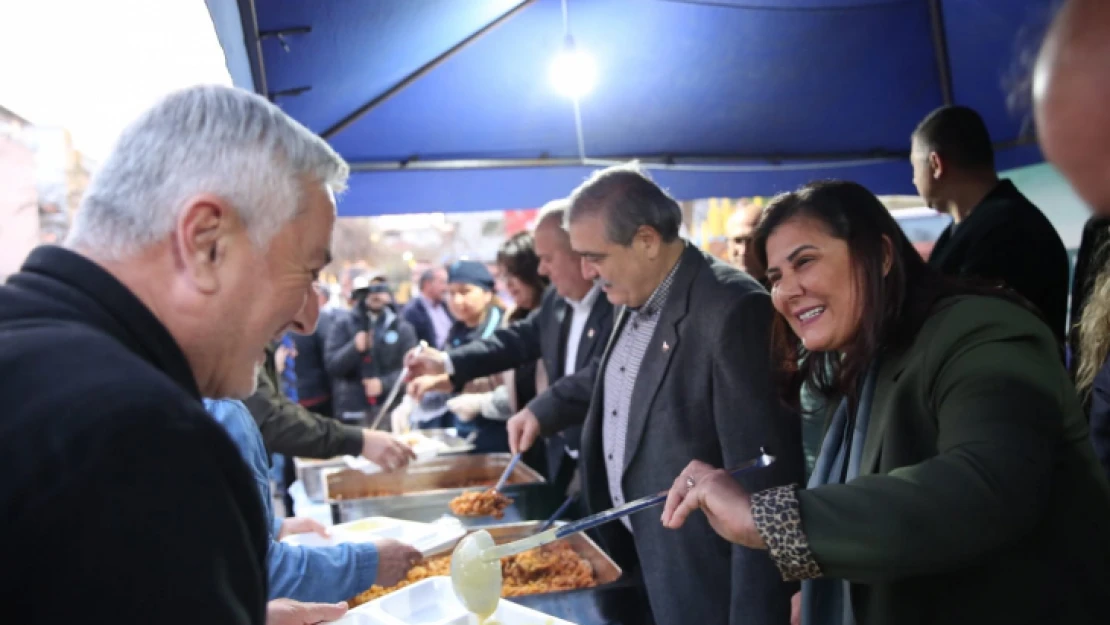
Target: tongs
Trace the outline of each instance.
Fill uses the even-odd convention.
[[[564,525],[560,527],[547,530],[529,537],[487,549],[482,552],[482,558],[487,561],[511,556],[560,539],[573,534],[588,530],[646,509],[665,503],[669,490],[654,495],[650,495]],[[775,457],[763,450],[760,456],[729,469],[729,473],[735,477],[748,471],[769,466],[775,461]]]

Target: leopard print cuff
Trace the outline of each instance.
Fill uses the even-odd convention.
[[[800,510],[795,484],[771,488],[751,495],[751,511],[756,528],[768,547],[771,556],[785,581],[794,581],[821,577],[822,573],[811,551],[800,520]]]

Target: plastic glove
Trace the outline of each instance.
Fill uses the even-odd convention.
[[[391,431],[395,434],[406,434],[410,429],[410,417],[415,403],[410,397],[406,395],[398,406],[390,413],[391,423]]]
[[[480,415],[483,404],[489,400],[490,393],[482,393],[478,394],[465,394],[457,396],[447,401],[447,408],[457,416],[462,422],[470,422]]]

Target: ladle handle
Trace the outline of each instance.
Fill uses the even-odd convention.
[[[400,389],[405,385],[405,381],[409,372],[408,366],[403,368],[400,374],[379,410],[377,415],[369,427],[370,430],[376,430],[381,421],[396,398]],[[420,341],[414,353],[418,354],[424,350],[427,346],[426,341]],[[394,432],[394,434],[402,434],[399,432]]]
[[[500,492],[503,487],[521,459],[521,454],[518,453],[513,456],[497,483],[492,490]]]
[[[572,534],[588,530],[618,519],[655,506],[661,505],[666,501],[669,491],[664,491],[658,494],[644,497],[627,503],[609,510],[598,513],[567,524],[557,529],[555,538],[562,538]],[[774,462],[775,457],[764,452],[758,457],[745,462],[729,470],[733,476],[738,476],[750,470],[766,467]]]

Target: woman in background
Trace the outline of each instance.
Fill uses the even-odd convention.
[[[1092,444],[1105,474],[1110,478],[1110,265],[1100,271],[1087,298],[1078,327],[1079,344],[1083,347],[1078,352],[1079,359],[1076,369],[1076,385],[1085,404],[1089,406],[1089,425]]]
[[[492,391],[481,393],[464,393],[448,401],[448,406],[459,420],[468,422],[478,417],[503,422],[507,420],[547,387],[547,376],[541,361],[534,361],[502,374],[503,383]],[[503,326],[525,318],[533,311],[538,308],[549,281],[538,273],[539,259],[534,250],[532,233],[523,232],[510,237],[499,249],[497,262],[506,279],[506,287],[516,305],[505,317]],[[545,467],[547,460],[542,446],[535,446],[522,458],[529,467]]]
[[[755,243],[773,289],[775,361],[785,370],[784,399],[795,402],[803,382],[839,407],[833,413],[807,490],[784,486],[749,495],[729,474],[695,461],[676,479],[663,514],[664,525],[679,528],[694,509],[702,509],[716,532],[733,543],[768,551],[785,579],[802,579],[801,622],[808,625],[1029,625],[1105,623],[1110,597],[1110,486],[1095,460],[1084,418],[1051,330],[1024,304],[1002,291],[971,288],[941,277],[921,259],[882,203],[860,184],[835,182],[815,183],[773,199],[757,229]]]

